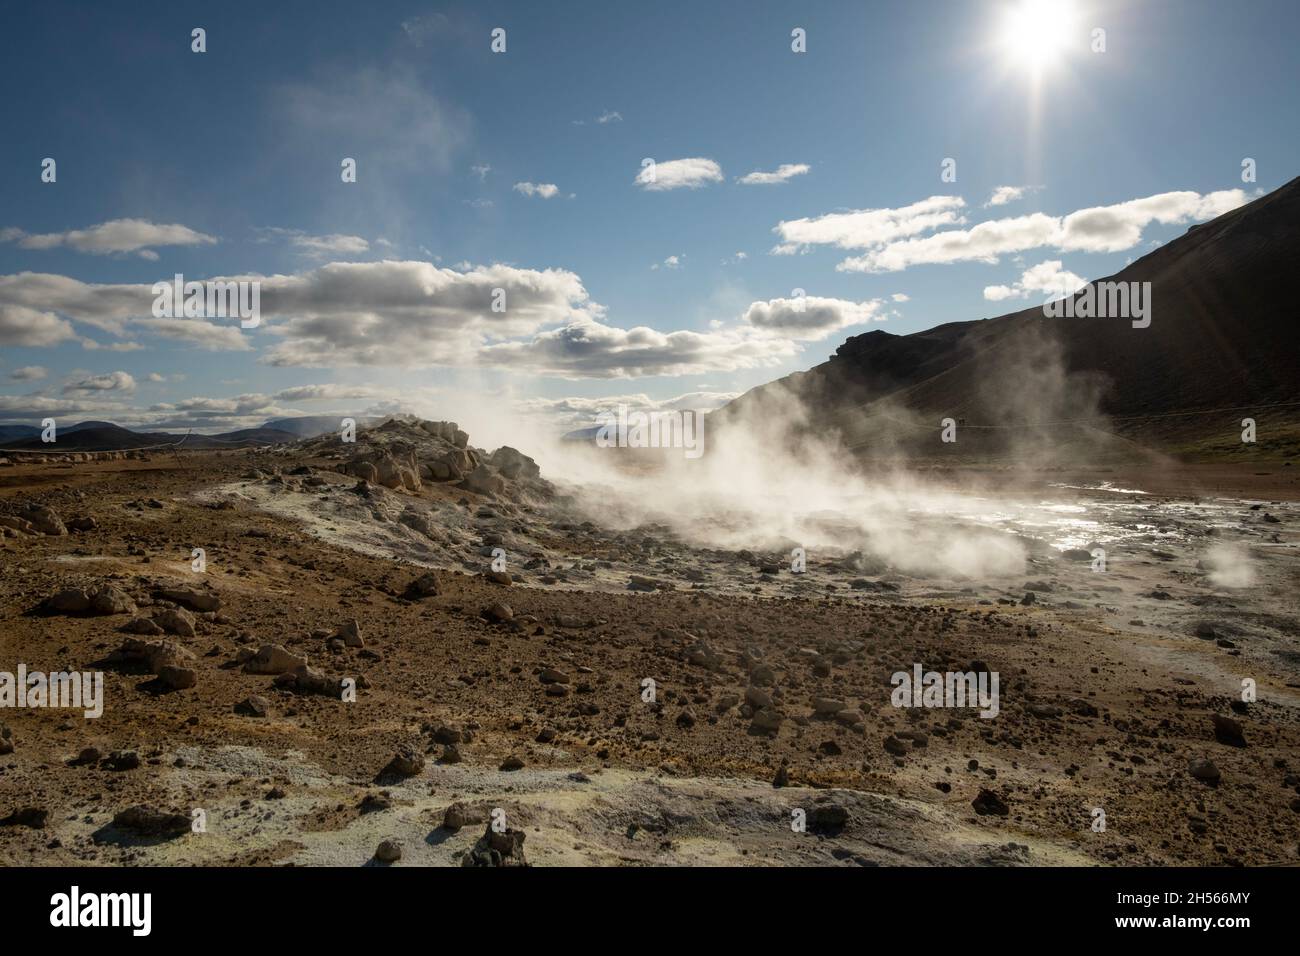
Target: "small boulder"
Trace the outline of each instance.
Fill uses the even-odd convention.
[[[292,672],[307,665],[306,657],[295,654],[280,645],[267,643],[262,646],[248,661],[243,667],[244,673],[277,675]]]
[[[1247,746],[1243,731],[1242,725],[1239,721],[1217,714],[1212,715],[1214,735],[1219,742],[1229,746],[1243,748]]]
[[[136,605],[128,595],[118,588],[110,585],[105,585],[93,590],[89,596],[91,613],[98,615],[113,615],[135,613]]]
[[[364,644],[359,623],[355,618],[346,622],[333,632],[330,639],[341,639],[345,647],[362,648]]]
[[[191,831],[191,818],[183,814],[161,811],[148,806],[139,805],[128,808],[116,814],[113,819],[113,827],[145,836],[175,838]]]
[[[495,602],[485,609],[484,614],[488,619],[502,623],[510,622],[514,616],[513,609],[508,605],[502,602]]]
[[[190,587],[175,588],[160,589],[155,592],[155,596],[182,605],[191,610],[199,612],[218,612],[223,604],[218,596],[206,591]]]
[[[177,607],[175,608],[165,608],[154,615],[154,623],[161,627],[165,633],[185,637],[196,637],[196,623],[192,614],[183,608]]]
[[[381,772],[381,776],[411,777],[419,774],[425,768],[425,755],[412,745],[401,745],[394,756]]]
[[[157,675],[159,681],[166,687],[172,690],[180,690],[194,687],[197,681],[197,675],[195,669],[168,664],[161,667]]]
[[[66,589],[58,592],[46,599],[43,606],[48,612],[56,614],[81,614],[86,613],[90,610],[91,604],[90,597],[85,590],[78,589]]]
[[[981,789],[976,797],[972,802],[972,806],[977,814],[985,815],[1008,816],[1009,808],[1002,798],[991,790]]]
[[[270,709],[270,703],[266,698],[259,695],[252,695],[235,705],[235,712],[242,715],[260,718],[264,718],[268,716]]]

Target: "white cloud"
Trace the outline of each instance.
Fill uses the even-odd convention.
[[[575,274],[561,270],[527,270],[502,265],[480,266],[461,272],[418,261],[385,261],[368,263],[334,263],[294,276],[275,276],[262,279],[261,306],[264,330],[282,340],[267,357],[271,364],[296,366],[469,364],[477,347],[490,339],[510,338],[600,312]],[[505,312],[492,311],[496,289],[504,290]]]
[[[724,179],[720,166],[713,160],[705,158],[686,158],[661,162],[642,168],[633,182],[648,191],[663,191],[681,188],[696,189]]]
[[[0,345],[35,347],[51,346],[75,338],[76,334],[72,326],[51,312],[38,310],[19,304],[8,303],[0,299]]]
[[[369,251],[370,243],[362,237],[344,234],[311,235],[300,230],[277,227],[263,227],[255,230],[258,236],[255,242],[264,243],[283,238],[294,248],[302,254],[311,258],[320,258],[337,255],[356,255]],[[385,239],[376,240],[376,244],[391,247],[392,243]]]
[[[135,341],[123,341],[104,344],[88,338],[83,338],[80,343],[83,349],[93,351],[100,350],[117,353],[141,351],[146,347]]]
[[[558,185],[547,183],[538,184],[530,182],[518,182],[513,185],[514,190],[528,197],[536,196],[545,199],[553,198],[559,194]]]
[[[298,235],[293,238],[292,243],[307,255],[314,257],[320,257],[338,255],[354,255],[366,252],[371,248],[369,242],[362,237],[339,234],[329,234],[320,236]]]
[[[1131,248],[1140,242],[1143,229],[1153,222],[1171,224],[1209,220],[1249,201],[1243,190],[1232,189],[1203,195],[1192,192],[1170,192],[1113,205],[1080,210],[1059,218],[1040,213],[983,222],[967,230],[950,230],[923,237],[887,242],[863,256],[844,260],[836,267],[841,271],[884,272],[904,270],[914,265],[974,261],[995,263],[1000,255],[1047,247],[1065,251],[1114,252]]]
[[[737,182],[747,185],[777,184],[786,182],[795,176],[807,174],[810,170],[810,166],[806,164],[782,164],[773,172],[755,171],[738,178]]]
[[[623,122],[623,117],[618,111],[606,111],[596,118],[596,122],[603,125],[613,122]]]
[[[480,364],[507,369],[517,373],[547,374],[569,379],[636,377],[654,375],[679,375],[775,366],[797,354],[797,344],[748,326],[708,332],[685,331],[663,332],[647,327],[620,329],[585,318],[536,336],[531,341],[502,343],[482,348],[477,356]]]
[[[16,241],[25,249],[42,250],[65,246],[80,252],[96,255],[116,254],[138,252],[145,258],[159,258],[147,247],[162,246],[187,246],[213,244],[217,239],[180,224],[159,224],[141,219],[116,219],[82,229],[42,234],[29,234],[15,228],[9,228],[0,233],[0,241]]]
[[[247,338],[242,334],[237,320],[231,320],[234,324],[222,325],[196,318],[154,318],[150,316],[133,320],[131,324],[136,327],[146,336],[154,335],[171,340],[187,342],[207,351],[248,351],[252,348]]]
[[[475,165],[470,168],[472,172],[479,177],[480,182],[484,182],[488,173],[491,171],[492,167],[486,163],[481,165]]]
[[[904,303],[910,301],[910,297],[904,293],[894,293],[891,297],[894,302],[899,303]]]
[[[1070,295],[1086,284],[1087,280],[1063,268],[1061,260],[1047,260],[1024,271],[1020,279],[1011,286],[1002,285],[988,286],[983,291],[984,299],[991,301],[1001,301],[1013,298],[1023,299],[1035,293],[1058,298]]]
[[[966,206],[963,199],[952,196],[933,196],[905,207],[857,210],[789,221],[782,221],[773,229],[783,241],[771,251],[776,254],[793,254],[813,245],[828,244],[845,249],[871,248],[901,238],[932,230],[945,225],[959,224],[966,221],[958,211]]]
[[[1022,198],[1026,191],[1026,187],[1008,186],[997,186],[985,204],[985,208],[1004,205]]]
[[[885,321],[880,312],[885,303],[878,299],[858,303],[837,299],[808,296],[800,298],[784,298],[752,302],[742,319],[756,328],[778,334],[789,339],[810,341],[819,340],[843,328],[872,321]]]
[[[669,269],[677,269],[681,266],[685,256],[671,255],[664,259],[662,263],[656,263],[651,266],[651,270],[657,270],[662,267]]]
[[[43,379],[47,376],[47,370],[41,366],[24,366],[13,370],[8,377],[14,381],[31,381]]]
[[[129,393],[134,392],[136,385],[135,379],[128,372],[120,371],[82,378],[68,382],[64,385],[62,390],[65,395],[80,392],[114,392]]]

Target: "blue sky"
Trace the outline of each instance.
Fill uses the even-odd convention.
[[[1181,0],[1123,3],[1072,0],[1066,17],[1009,41],[1022,1],[550,3],[51,3],[11,6],[0,39],[0,71],[6,92],[0,185],[0,420],[110,418],[127,423],[224,430],[287,414],[408,410],[469,419],[485,401],[573,424],[616,398],[704,405],[825,359],[849,335],[878,328],[897,334],[1016,310],[1044,299],[1048,284],[1101,277],[1200,222],[1296,175],[1297,6],[1293,2]],[[189,279],[265,275],[262,326],[241,332],[228,319],[150,324],[148,285],[179,272]],[[500,286],[510,293],[506,317],[491,315],[485,293]],[[637,182],[647,156],[665,173],[654,185]],[[357,182],[340,182],[342,158],[357,160]],[[207,53],[191,52],[192,28],[206,29]],[[57,182],[40,181],[43,158],[57,160]],[[491,52],[490,32],[506,29],[506,53]],[[807,53],[791,52],[793,28],[805,29]],[[1256,182],[1241,181],[1244,157],[1256,160]],[[956,159],[955,182],[940,179],[943,159]],[[1104,53],[1089,49],[1096,27],[1106,30]]]

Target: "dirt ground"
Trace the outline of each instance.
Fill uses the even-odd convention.
[[[1145,474],[1053,473],[1040,481],[1086,497],[1100,481],[1173,499],[1218,496],[1257,557],[1259,585],[1240,592],[1209,587],[1192,551],[1165,552],[1147,542],[1100,584],[1087,565],[1037,547],[1022,578],[996,582],[926,579],[814,557],[798,576],[763,555],[692,548],[661,527],[606,530],[536,505],[495,501],[443,484],[412,493],[375,487],[359,495],[354,479],[277,454],[241,451],[0,469],[0,513],[32,501],[96,526],[64,535],[11,534],[0,541],[0,671],[104,671],[103,716],[50,708],[0,709],[11,751],[0,756],[0,861],[7,865],[298,864],[372,865],[381,840],[401,843],[403,864],[461,864],[495,810],[524,835],[530,864],[953,865],[1293,865],[1300,862],[1300,649],[1297,639],[1297,487],[1289,468],[1207,466]],[[193,612],[195,634],[166,636],[193,653],[194,687],[169,689],[151,673],[108,661],[129,621],[176,605],[160,591],[189,587],[220,598],[219,610]],[[925,670],[998,672],[1001,711],[989,720],[970,708],[895,708],[890,677],[919,663]],[[241,661],[264,644],[279,644],[331,679],[356,681],[356,701],[277,686],[276,676],[246,672]],[[47,613],[42,602],[66,588],[118,587],[137,609],[117,614]],[[202,832],[146,833],[116,817],[136,805],[206,821]],[[507,584],[488,576],[494,545],[518,557]],[[456,831],[442,825],[452,803],[468,805],[472,822]],[[415,772],[384,773],[401,747],[417,755]],[[355,618],[362,647],[335,640],[338,627]],[[408,589],[436,567],[436,594]],[[255,694],[270,704],[264,717],[238,706]],[[1217,780],[1191,774],[1197,760],[1213,762]],[[434,527],[421,533],[406,521],[414,508]],[[191,571],[192,548],[206,551],[206,571]],[[1257,700],[1241,702],[1242,679],[1255,681]]]

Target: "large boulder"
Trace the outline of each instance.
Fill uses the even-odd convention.
[[[468,490],[481,495],[496,496],[502,494],[506,488],[505,480],[490,467],[485,464],[479,464],[465,479],[465,485]]]
[[[164,667],[171,666],[184,668],[195,660],[195,655],[186,648],[174,642],[165,640],[155,641],[147,641],[129,637],[118,649],[110,654],[108,660],[113,664],[134,667],[157,675]]]
[[[89,596],[91,612],[98,615],[110,615],[134,613],[136,609],[136,605],[128,595],[118,588],[110,585],[104,585],[91,592]]]
[[[450,443],[455,442],[455,437],[459,429],[456,423],[444,421],[437,422],[429,421],[421,421],[419,427],[427,433],[434,437]]]
[[[534,460],[510,446],[503,446],[493,453],[490,460],[504,477],[511,479],[540,477],[540,469]]]
[[[388,488],[415,491],[420,490],[421,482],[417,464],[412,460],[397,457],[391,454],[385,454],[374,462],[375,473],[374,482]]]
[[[388,488],[395,489],[402,487],[403,483],[400,465],[389,455],[384,455],[372,464],[376,472],[373,482]]]
[[[68,534],[67,529],[57,512],[48,507],[34,504],[28,506],[19,517],[31,524],[36,530],[43,534],[53,536],[60,536]]]

